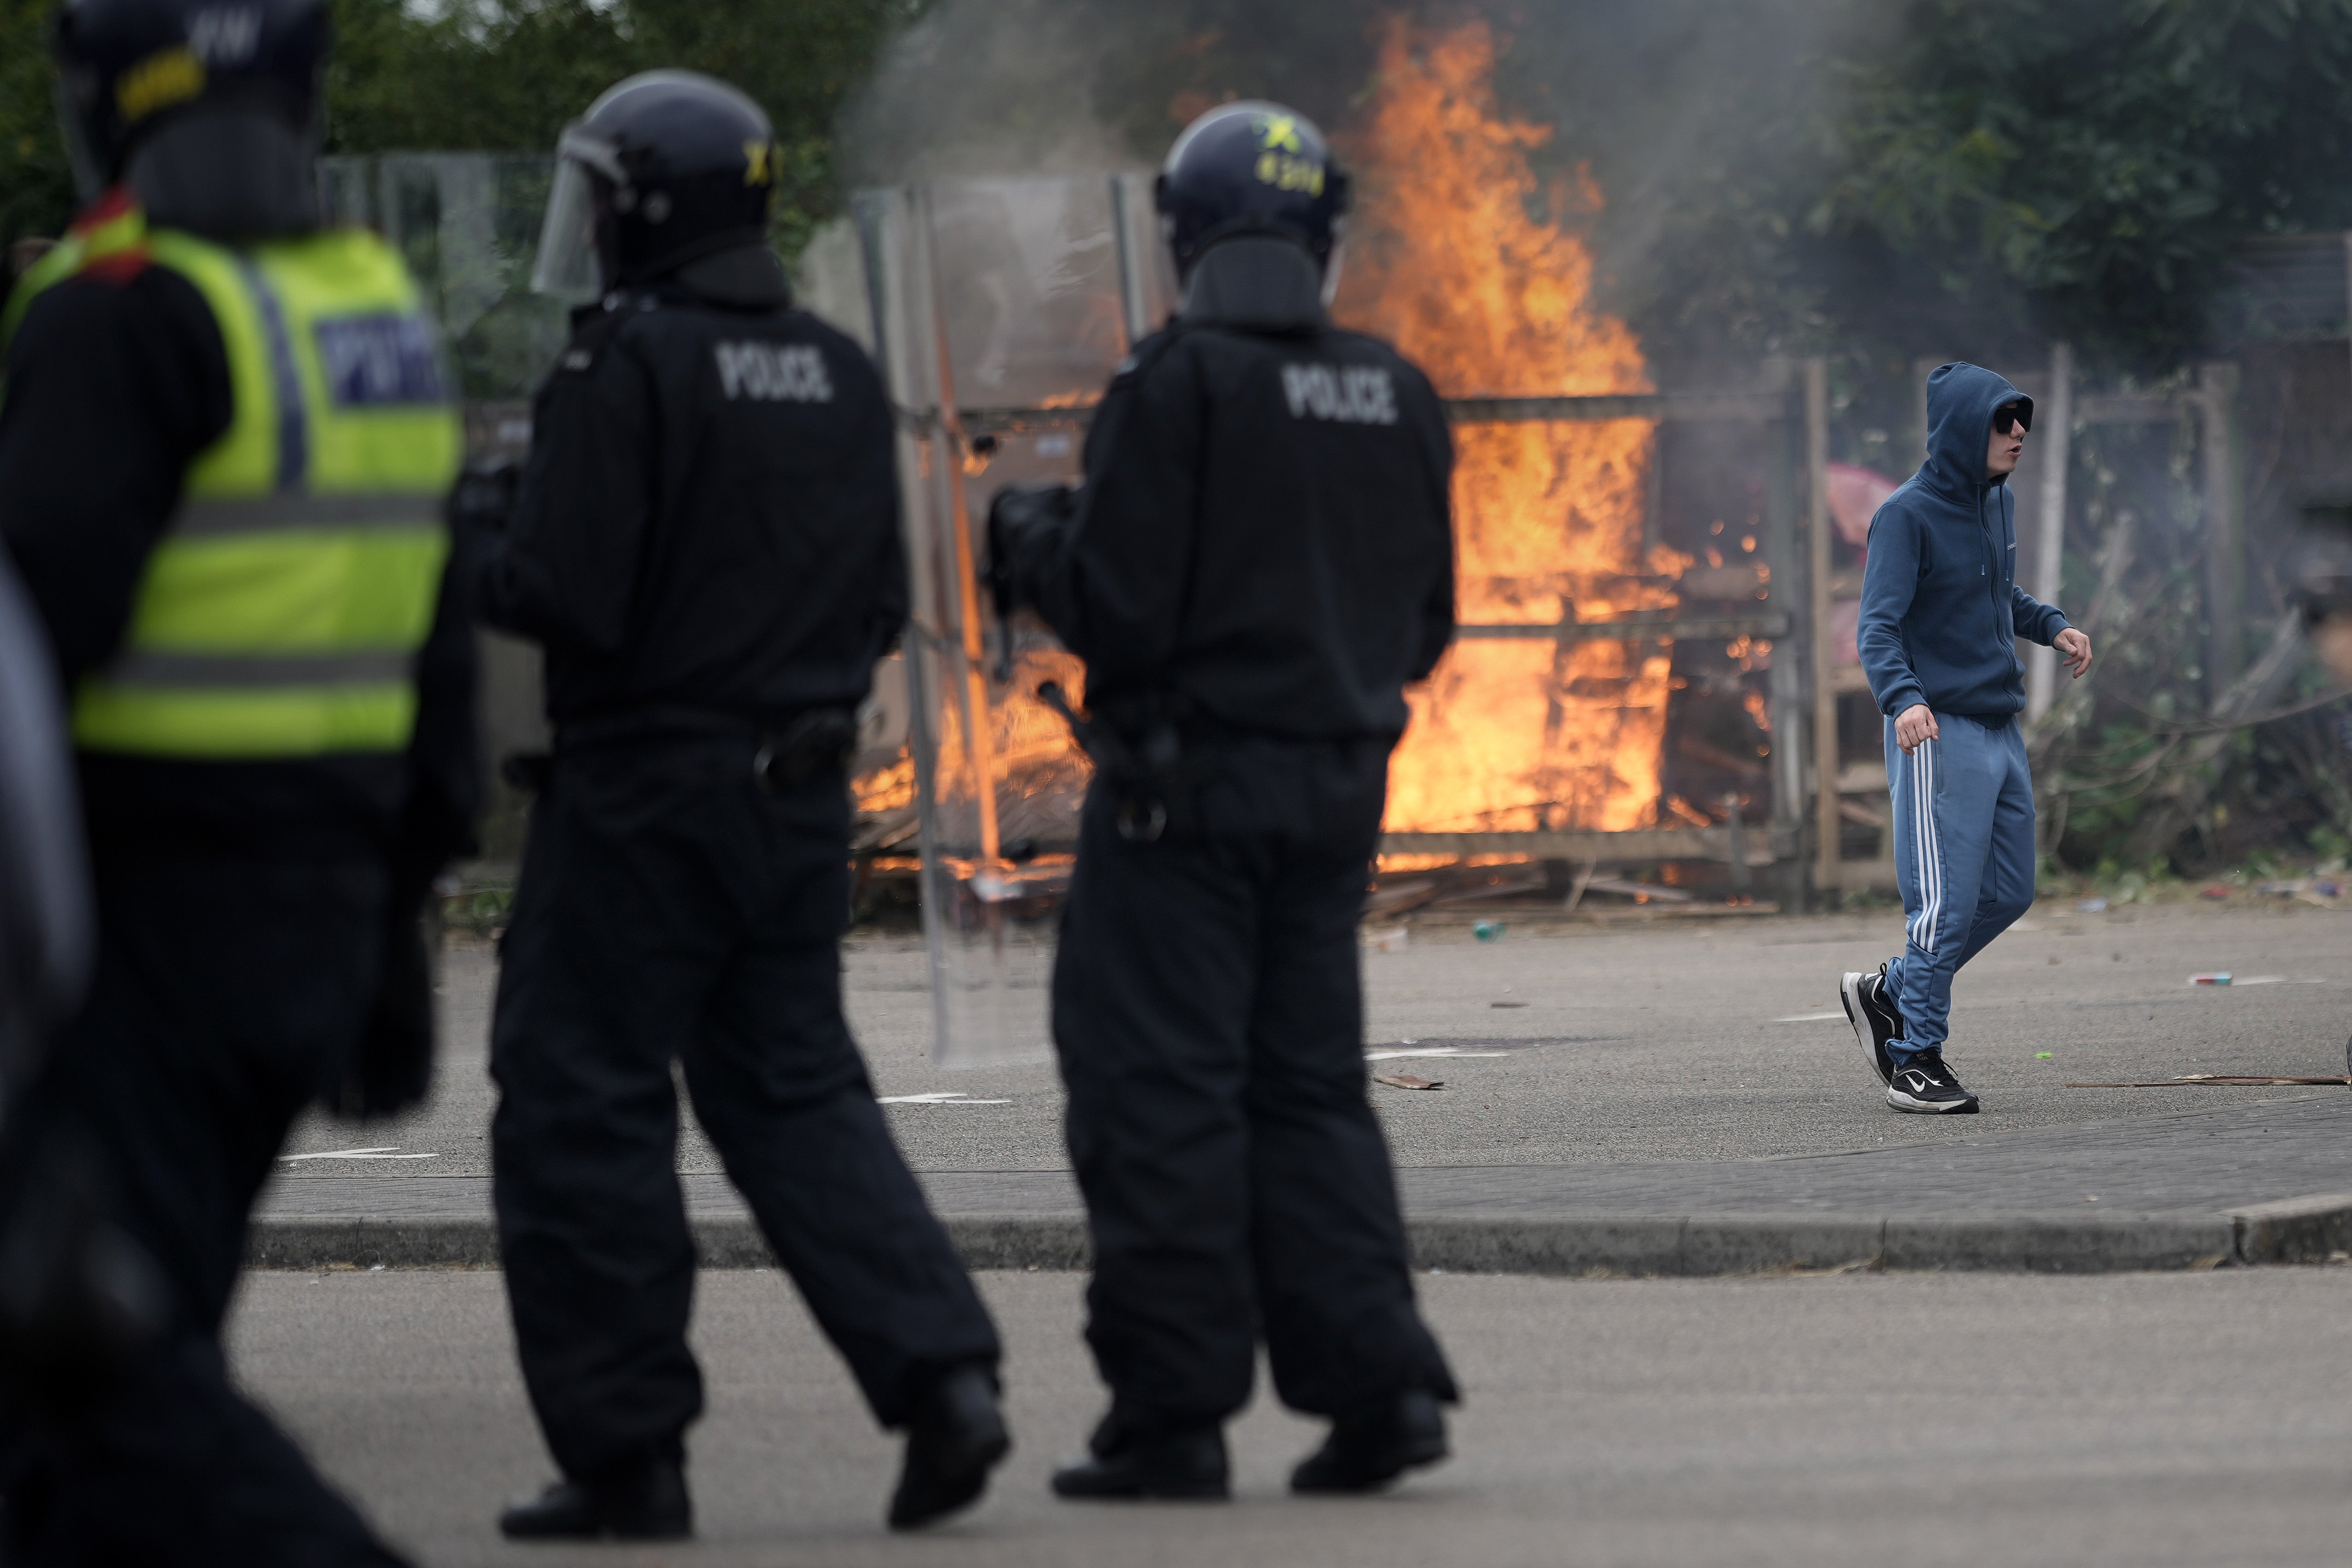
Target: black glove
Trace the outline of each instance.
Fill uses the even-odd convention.
[[[987,528],[988,558],[982,578],[992,597],[1000,623],[1027,601],[1020,586],[1020,558],[1066,530],[1076,518],[1076,491],[1066,484],[1010,486],[997,493],[991,504]]]
[[[507,533],[518,503],[522,469],[509,458],[496,458],[466,466],[446,501],[446,517],[454,534],[466,543]]]
[[[473,698],[476,683],[475,643],[462,589],[471,577],[467,531],[459,526],[444,575],[433,630],[417,661],[418,712],[409,750],[410,790],[386,862],[390,884],[382,936],[378,988],[355,1045],[320,1096],[327,1109],[341,1116],[369,1118],[393,1113],[423,1100],[430,1086],[434,1052],[434,956],[440,946],[436,882],[446,866],[477,852],[474,828],[481,785]]]
[[[1030,600],[1022,589],[1024,556],[1034,556],[1070,526],[1076,515],[1076,492],[1067,485],[1014,485],[999,491],[991,504],[987,528],[987,559],[982,570],[982,580],[990,593],[997,628],[998,652],[992,676],[1000,682],[1011,682],[1014,673],[1013,614]]]
[[[355,1045],[321,1097],[324,1107],[338,1117],[367,1121],[398,1113],[423,1101],[430,1089],[436,1046],[435,995],[441,922],[436,882],[448,857],[448,833],[419,832],[414,810],[406,846],[392,866],[392,888],[385,913],[376,991]]]

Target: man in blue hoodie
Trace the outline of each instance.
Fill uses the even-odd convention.
[[[1895,1110],[1926,1113],[1975,1113],[1979,1104],[1942,1060],[1955,973],[2032,905],[2036,883],[2035,810],[2019,715],[2025,703],[2017,637],[2055,647],[2079,679],[2093,661],[2089,638],[2016,585],[2017,536],[2008,479],[2020,461],[2033,404],[2000,375],[1958,361],[1940,366],[1927,378],[1928,460],[1878,510],[1870,528],[1858,635],[1860,657],[1885,722],[1898,879],[1906,917],[1906,946],[1874,973],[1846,973],[1841,993],[1847,1016]]]

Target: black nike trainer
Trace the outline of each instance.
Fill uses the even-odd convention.
[[[1963,1088],[1944,1061],[1939,1051],[1925,1051],[1913,1055],[1906,1064],[1895,1071],[1886,1090],[1887,1103],[1899,1112],[1930,1114],[1975,1113],[1979,1110],[1979,1098]]]

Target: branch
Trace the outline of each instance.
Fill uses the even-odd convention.
[[[2143,817],[2128,842],[2126,856],[2131,862],[2145,863],[2168,853],[2210,796],[2222,771],[2210,766],[2250,715],[2273,704],[2300,667],[2305,648],[2301,616],[2290,613],[2282,617],[2267,649],[2255,665],[2222,694],[2210,711],[2210,727],[2182,747],[2183,761],[2161,797]]]

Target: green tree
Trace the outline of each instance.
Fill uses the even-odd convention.
[[[21,237],[58,235],[72,210],[72,185],[55,112],[48,41],[52,0],[0,0],[0,244],[12,244]]]
[[[331,0],[338,42],[328,77],[325,151],[342,153],[457,150],[551,152],[559,130],[609,85],[639,70],[670,66],[700,70],[740,84],[770,111],[784,151],[778,239],[793,247],[840,202],[831,130],[842,98],[863,78],[890,35],[922,8],[927,0],[457,0],[427,17],[399,0]],[[47,33],[54,0],[0,0],[0,239],[58,232],[71,215],[72,193],[55,120]]]
[[[1944,290],[1981,308],[2000,289],[2022,290],[2042,322],[2112,362],[2139,370],[2168,370],[2192,348],[2232,249],[2247,235],[2352,224],[2352,0],[1915,0],[1895,47],[1878,58],[1846,63],[1856,96],[1835,141],[1826,190],[1808,217],[1816,234],[1875,240],[1922,263]]]

